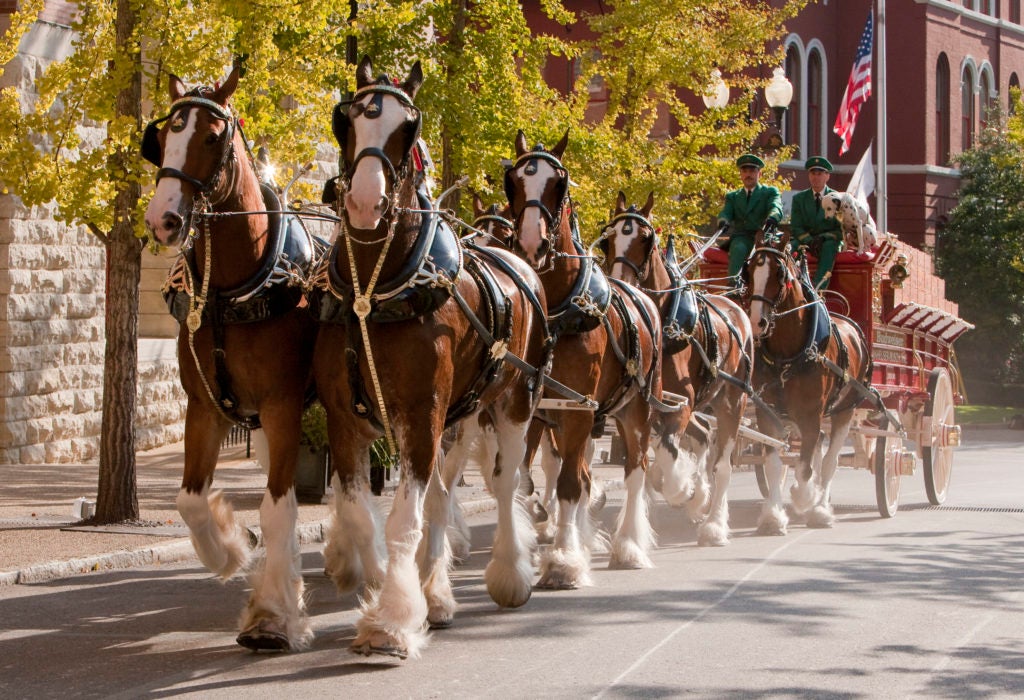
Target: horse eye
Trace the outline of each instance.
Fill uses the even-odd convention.
[[[220,135],[211,131],[206,137],[205,141],[207,145],[211,145],[215,144],[219,141]]]

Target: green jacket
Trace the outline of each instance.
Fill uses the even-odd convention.
[[[799,244],[809,244],[813,237],[829,234],[837,240],[842,240],[841,226],[838,220],[834,218],[826,218],[823,207],[816,209],[814,195],[812,189],[806,189],[795,194],[792,199],[791,216],[791,235]],[[823,195],[836,191],[827,186],[821,191]]]
[[[777,188],[758,184],[752,191],[748,202],[744,187],[727,193],[724,206],[718,218],[730,223],[732,227],[731,234],[753,235],[762,228],[766,219],[771,218],[780,223],[784,214],[780,192]]]

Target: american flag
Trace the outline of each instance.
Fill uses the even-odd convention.
[[[863,104],[871,94],[871,76],[873,33],[873,9],[869,15],[858,45],[856,54],[847,85],[833,130],[842,140],[839,152],[841,156],[849,149],[858,116]]]

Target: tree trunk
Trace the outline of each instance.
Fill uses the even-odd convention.
[[[138,352],[137,347],[139,292],[142,244],[134,233],[133,213],[141,196],[141,184],[129,176],[133,155],[122,148],[109,158],[112,171],[126,174],[118,186],[113,227],[107,239],[106,301],[105,320],[106,339],[98,493],[94,523],[99,524],[138,520],[139,514],[136,479],[135,428]],[[139,49],[130,41],[138,20],[130,0],[118,0],[116,23],[117,45],[125,49],[124,59],[133,63],[129,81],[117,94],[115,115],[133,117],[141,129],[141,70]]]
[[[448,39],[451,58],[448,62],[447,69],[450,79],[462,55],[465,42],[465,28],[467,19],[468,5],[467,0],[453,0],[453,24],[451,34]],[[440,191],[444,191],[455,183],[459,175],[456,169],[453,139],[459,138],[453,131],[451,125],[445,123],[442,127],[442,175]],[[461,194],[457,191],[453,193],[445,203],[445,207],[458,211]]]

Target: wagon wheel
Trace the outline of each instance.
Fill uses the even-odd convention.
[[[955,406],[950,375],[945,368],[937,367],[931,370],[928,386],[929,398],[925,407],[925,414],[930,420],[930,430],[928,435],[922,437],[922,444],[921,454],[924,465],[924,478],[928,500],[933,505],[941,505],[946,498],[953,465],[953,446],[948,444],[946,437],[946,427],[955,425]]]
[[[754,467],[757,485],[762,498],[768,499],[769,494],[769,488],[765,471],[764,463],[757,463]],[[763,446],[760,450],[763,455]]]
[[[876,490],[876,499],[880,515],[884,518],[890,518],[894,516],[898,508],[898,503],[900,484],[900,456],[902,452],[902,438],[895,436],[881,436],[876,439],[876,444],[874,456],[874,470]],[[879,426],[879,430],[887,430],[889,426],[888,418],[883,418]],[[887,458],[891,453],[893,458]]]

